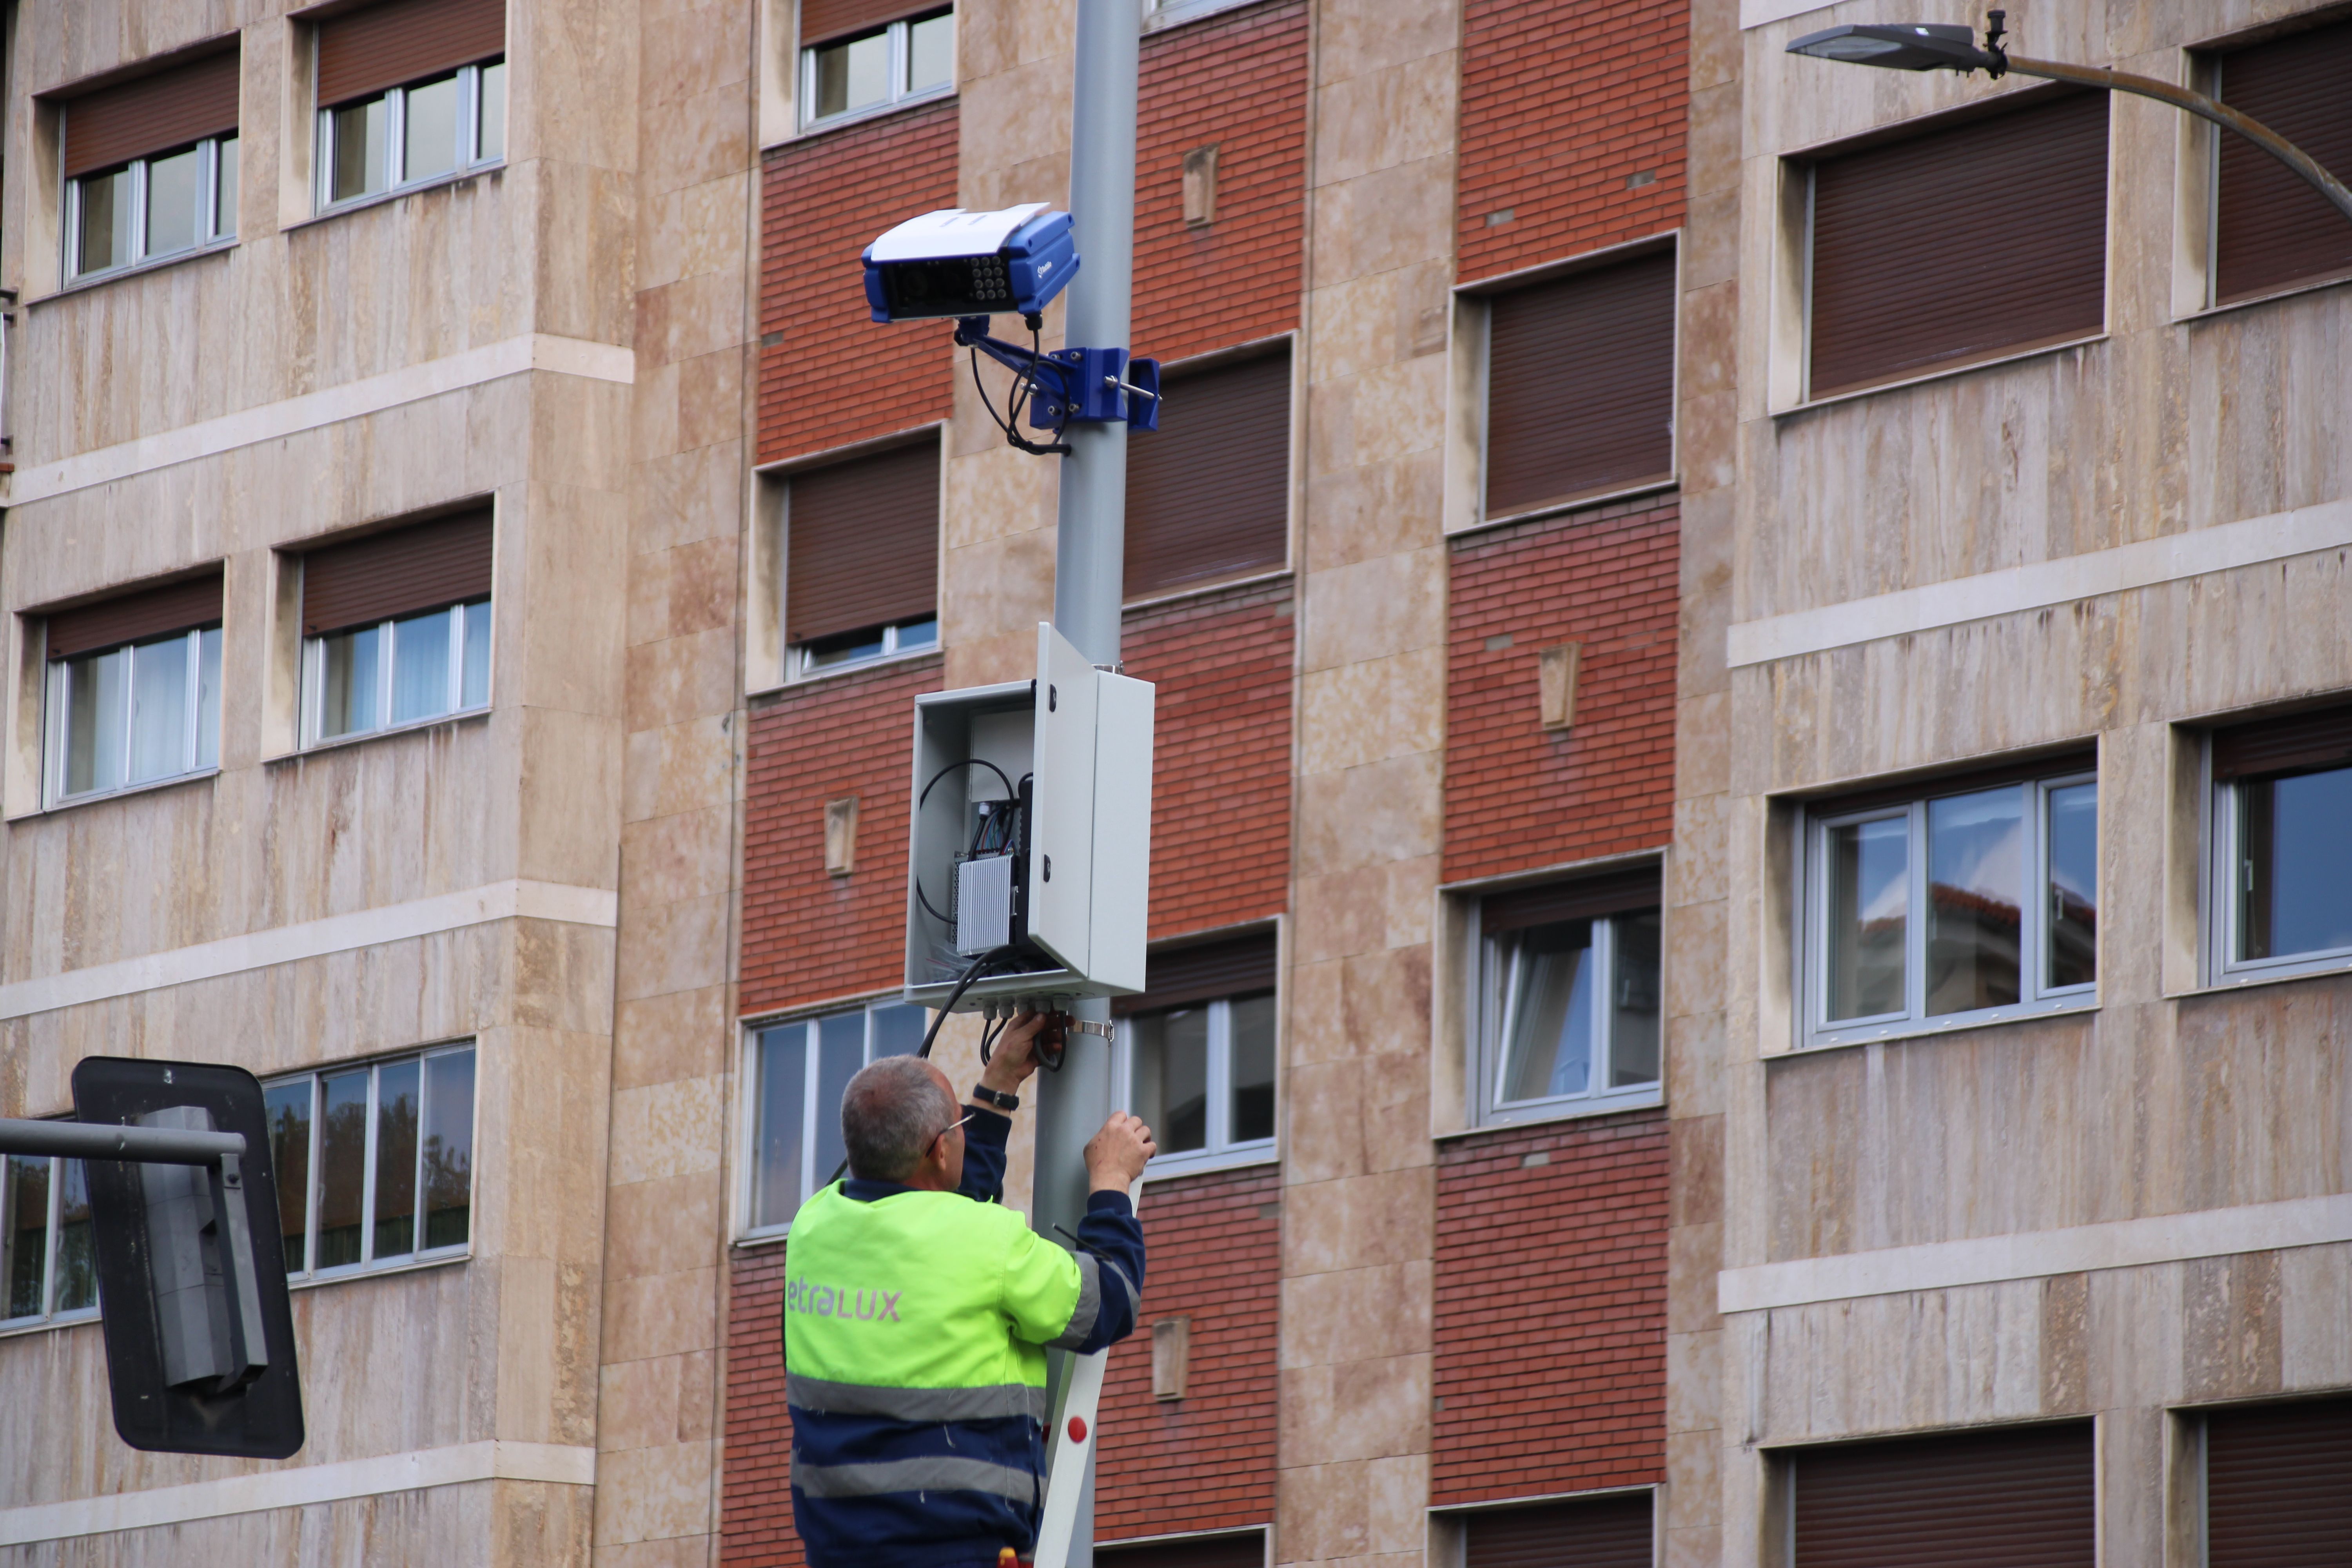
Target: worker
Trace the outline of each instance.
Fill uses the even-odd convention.
[[[1133,1331],[1144,1277],[1144,1240],[1129,1193],[1157,1149],[1144,1123],[1115,1112],[1084,1149],[1091,1192],[1072,1255],[1001,1204],[1007,1135],[1048,1016],[1024,1012],[1008,1026],[968,1105],[958,1107],[946,1077],[927,1059],[894,1055],[869,1064],[848,1081],[840,1110],[850,1176],[814,1194],[795,1214],[787,1247],[783,1333],[793,1441],[791,1485],[794,1522],[811,1568],[997,1568],[1005,1552],[1024,1560],[1034,1552],[1044,1503],[1046,1349],[1098,1352]]]

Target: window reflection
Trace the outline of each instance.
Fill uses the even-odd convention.
[[[2023,788],[2013,787],[1934,799],[1927,805],[1927,1012],[1930,1016],[2014,1004],[2021,999],[2024,836]]]
[[[1838,1020],[1899,1013],[1905,1009],[1908,835],[1907,818],[1898,816],[1838,826],[1829,833],[1829,1018]]]
[[[419,1128],[419,1063],[412,1060],[379,1068],[373,1255],[377,1259],[407,1255],[414,1250]]]
[[[462,1245],[469,1239],[475,1058],[471,1050],[444,1054],[426,1058],[422,1156],[419,1183],[424,1199],[423,1245],[426,1249]]]
[[[50,1311],[60,1313],[85,1310],[97,1306],[97,1282],[90,1204],[85,1167],[81,1160],[58,1160],[55,1169],[59,1190]]]
[[[324,1080],[320,1131],[317,1253],[314,1268],[331,1268],[361,1262],[368,1129],[368,1071],[362,1070],[331,1076]]]
[[[1593,962],[1591,921],[1578,921],[1532,927],[1511,941],[1505,1015],[1507,1022],[1497,1102],[1507,1103],[1586,1093],[1590,1086],[1594,1050],[1591,991]]]
[[[2095,783],[2054,787],[2048,793],[2048,890],[2051,932],[2048,947],[2048,986],[2054,988],[2093,984],[2096,978],[2097,895],[2097,795]]]
[[[2242,841],[2240,889],[2240,959],[2265,959],[2352,948],[2352,767],[2246,782],[2239,786]]]
[[[38,1317],[43,1311],[43,1274],[47,1245],[50,1160],[45,1156],[8,1155],[0,1176],[0,1198],[5,1198],[5,1232],[0,1232],[0,1268],[5,1268],[5,1318]]]
[[[265,1101],[286,1266],[291,1273],[307,1269],[307,1221],[310,1173],[310,1144],[313,1086],[308,1078],[294,1082],[268,1087]]]
[[[1276,1134],[1276,1014],[1274,994],[1270,994],[1232,1001],[1230,1005],[1232,1079],[1231,1137],[1235,1143],[1272,1139]]]

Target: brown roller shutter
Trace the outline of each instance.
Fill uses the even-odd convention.
[[[316,100],[320,107],[329,107],[504,53],[506,0],[386,0],[383,3],[336,16],[317,24]]]
[[[940,452],[934,438],[878,454],[792,475],[789,484],[786,610],[787,641],[797,646],[840,634],[928,616],[936,611],[939,525]]]
[[[235,132],[238,124],[239,52],[233,47],[184,64],[68,99],[63,106],[63,174],[69,178],[215,135]]]
[[[218,567],[199,575],[48,615],[45,626],[47,658],[59,659],[148,637],[217,624],[222,620],[223,574]]]
[[[2342,708],[2238,726],[2215,732],[2212,742],[2213,776],[2225,780],[2306,769],[2339,766],[2352,762],[2352,708]]]
[[[2242,136],[2220,134],[2215,247],[2216,302],[2242,299],[2352,269],[2352,224],[2298,176]],[[2220,62],[2221,98],[2294,143],[2342,179],[2352,167],[2352,21],[2341,21],[2231,53]]]
[[[2104,324],[2108,124],[2106,94],[2034,94],[2028,105],[1896,142],[1817,161],[1812,178],[1810,395],[1818,398],[1958,363],[2096,332]]]
[[[1654,1501],[1647,1492],[1567,1501],[1464,1515],[1464,1568],[1649,1568],[1653,1561]]]
[[[1483,932],[1494,932],[1654,908],[1662,903],[1662,876],[1655,867],[1612,875],[1552,883],[1492,895],[1480,901],[1480,926]]]
[[[1676,267],[1674,253],[1667,251],[1496,295],[1490,305],[1486,416],[1486,514],[1499,517],[1668,476],[1671,471]]]
[[[911,5],[908,0],[802,0],[800,14],[800,42],[803,47],[876,28],[894,20],[944,9],[934,0],[924,0]]]
[[[310,552],[304,558],[302,616],[304,636],[315,636],[489,595],[492,587],[493,514],[486,508]]]
[[[2352,1557],[2352,1400],[2334,1399],[2212,1413],[2206,1418],[2206,1568],[2338,1568]]]
[[[1263,1532],[1214,1536],[1191,1540],[1162,1541],[1134,1546],[1121,1546],[1116,1542],[1101,1542],[1094,1547],[1094,1560],[1104,1568],[1264,1568],[1267,1556]]]
[[[1133,434],[1129,444],[1124,591],[1129,601],[1202,583],[1281,568],[1286,558],[1288,530],[1291,362],[1287,344],[1277,352],[1190,371],[1179,369],[1163,378],[1166,402],[1157,432]]]
[[[1277,943],[1272,931],[1222,941],[1151,952],[1147,957],[1146,990],[1139,995],[1113,999],[1113,1012],[1124,1016],[1271,990],[1276,985]]]
[[[2095,1545],[2094,1438],[2090,1423],[1806,1449],[1789,1457],[1794,1474],[1793,1568],[2094,1568]]]

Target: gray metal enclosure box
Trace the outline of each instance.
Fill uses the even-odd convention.
[[[1039,623],[1036,679],[922,695],[916,698],[910,785],[905,993],[908,1002],[938,1008],[971,960],[960,955],[946,916],[954,910],[950,868],[969,843],[974,805],[1003,800],[1027,776],[1032,779],[1031,840],[1026,867],[1029,938],[1052,960],[1050,966],[978,979],[962,994],[960,1010],[1006,997],[1072,998],[1141,992],[1148,911],[1154,689],[1148,683],[1095,668],[1047,624]]]

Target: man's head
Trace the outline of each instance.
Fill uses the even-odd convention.
[[[877,1060],[855,1074],[845,1089],[840,1118],[852,1174],[861,1179],[890,1181],[911,1185],[930,1185],[921,1177],[942,1178],[950,1191],[961,1181],[962,1147],[961,1138],[940,1136],[961,1114],[945,1076],[927,1060],[909,1056],[891,1056]],[[953,1170],[926,1171],[926,1162]]]

